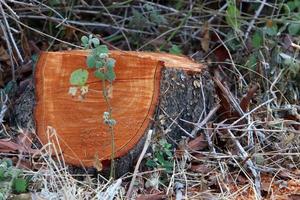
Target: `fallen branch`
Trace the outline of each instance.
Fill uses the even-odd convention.
[[[126,195],[126,199],[131,199],[133,187],[135,182],[136,178],[139,168],[139,167],[144,156],[151,142],[151,138],[152,136],[153,130],[149,130],[147,136],[143,149],[140,155],[134,170],[132,179],[128,190]]]
[[[231,131],[231,130],[228,129],[227,131],[231,137],[233,141],[234,141],[236,146],[240,152],[240,156],[245,162],[247,164],[255,179],[255,185],[254,183],[255,189],[255,191],[259,200],[261,197],[261,186],[260,173],[255,165],[249,157],[248,153],[247,153]]]

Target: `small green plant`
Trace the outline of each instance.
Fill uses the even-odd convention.
[[[28,181],[24,178],[22,176],[22,172],[21,170],[16,168],[12,165],[12,161],[8,159],[2,159],[4,160],[0,160],[0,200],[5,199],[6,199],[10,192],[12,191],[16,193],[22,193],[26,192],[28,184]]]
[[[229,0],[227,1],[228,5],[226,12],[226,16],[225,16],[227,24],[231,26],[235,31],[239,30],[241,26],[240,17],[240,12],[236,6],[235,1],[231,0]]]
[[[169,48],[169,53],[176,55],[178,55],[182,54],[182,51],[178,45],[172,45],[170,49]]]
[[[165,140],[166,139],[161,139],[158,144],[154,146],[153,150],[154,150],[152,159],[148,159],[146,163],[147,166],[153,168],[164,168],[168,174],[173,172],[173,156],[172,145]]]
[[[112,154],[111,157],[111,170],[110,175],[113,179],[115,170],[114,159],[115,146],[114,135],[114,127],[117,121],[112,118],[112,108],[110,102],[109,91],[111,87],[112,89],[112,84],[116,77],[114,67],[115,69],[115,60],[109,57],[109,51],[106,45],[100,45],[99,39],[89,35],[89,37],[85,36],[81,38],[82,45],[85,49],[89,49],[91,50],[86,60],[87,68],[94,70],[94,76],[102,81],[102,86],[103,96],[107,106],[107,110],[103,114],[103,122],[108,126],[111,137]],[[88,88],[87,81],[89,76],[89,72],[85,69],[80,68],[74,71],[73,71],[70,77],[70,84],[72,85],[69,89],[69,94],[76,97],[78,89],[80,92],[79,96],[82,100],[87,92],[88,94]],[[106,87],[107,81],[109,85],[109,88]]]

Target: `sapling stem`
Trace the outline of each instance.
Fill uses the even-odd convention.
[[[114,130],[113,126],[117,123],[112,117],[112,107],[110,103],[110,96],[107,88],[106,87],[106,79],[110,84],[111,89],[112,87],[112,83],[115,78],[115,74],[114,70],[115,64],[115,60],[109,57],[109,51],[106,45],[100,45],[99,39],[95,38],[91,35],[87,36],[83,36],[81,39],[82,44],[85,49],[92,49],[86,60],[88,68],[94,68],[95,70],[94,74],[96,78],[102,80],[102,91],[103,95],[108,111],[104,111],[103,116],[104,123],[108,126],[111,137],[111,151],[112,149],[111,157],[111,161],[110,178],[115,178],[115,164],[114,160],[115,156],[115,143]],[[70,78],[70,83],[74,86],[69,88],[69,94],[75,96],[77,92],[78,87],[87,88],[86,84],[88,77],[88,70],[84,69],[79,69],[74,71],[73,71]],[[88,89],[86,89],[81,91],[81,98],[86,92],[87,94]]]
[[[114,178],[115,176],[115,164],[114,160],[115,156],[115,149],[114,132],[113,125],[109,124],[107,124],[109,128],[109,131],[111,135],[111,149],[112,147],[111,161],[110,178]],[[109,119],[112,119],[112,107],[109,100],[108,94],[108,90],[106,88],[106,84],[104,78],[102,81],[102,86],[103,96],[105,100],[108,110],[109,115]],[[112,83],[110,83],[110,87],[112,87]]]

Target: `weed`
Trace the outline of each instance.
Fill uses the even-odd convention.
[[[6,199],[9,194],[10,194],[11,190],[16,193],[22,193],[26,192],[27,188],[28,182],[25,178],[22,178],[22,172],[21,170],[16,168],[12,165],[12,161],[8,159],[2,159],[4,160],[0,160],[0,200],[5,199]]]
[[[235,33],[239,33],[245,26],[242,19],[241,14],[233,0],[227,0],[228,5],[226,13],[226,22],[231,28],[226,35],[226,44],[231,53],[237,52],[246,47],[248,52],[247,55],[247,59],[236,59],[236,63],[240,64],[241,70],[245,69],[250,76],[248,80],[253,81],[253,77],[257,76],[257,72],[262,76],[269,80],[274,81],[276,77],[283,80],[280,85],[276,86],[290,102],[297,102],[298,96],[294,91],[298,91],[298,86],[300,82],[299,76],[300,68],[300,60],[297,59],[299,52],[299,45],[292,42],[293,38],[300,36],[299,9],[300,1],[298,0],[283,1],[278,8],[279,17],[272,19],[265,17],[256,20],[261,20],[258,26],[253,27],[253,33],[251,37],[249,37],[249,41],[243,41],[241,35]],[[266,90],[269,88],[269,84],[262,80],[260,81],[261,89]],[[256,12],[258,8],[252,5],[251,10]],[[296,46],[293,50],[292,45]],[[267,8],[264,9],[268,12]]]
[[[153,154],[153,158],[148,160],[147,160],[146,164],[148,167],[157,168],[164,168],[168,174],[173,172],[173,158],[172,145],[165,140],[166,139],[161,139],[158,144],[153,147],[154,152]]]
[[[89,37],[85,36],[81,37],[82,46],[86,49],[90,49],[91,51],[87,57],[86,62],[88,69],[95,69],[94,76],[102,81],[102,86],[103,96],[105,100],[108,110],[103,113],[103,122],[109,127],[109,131],[111,135],[111,144],[112,148],[111,163],[111,170],[110,175],[113,179],[114,175],[115,167],[114,163],[115,151],[114,131],[113,127],[115,126],[116,122],[112,117],[112,108],[110,103],[109,94],[108,95],[109,88],[106,87],[106,82],[107,80],[112,88],[112,83],[116,77],[114,69],[115,65],[115,60],[109,57],[109,51],[106,45],[100,45],[99,39],[95,38],[91,35]],[[87,82],[89,74],[88,70],[79,68],[71,73],[70,80],[70,84],[73,86],[69,88],[69,92],[72,96],[76,96],[78,89],[80,90],[79,97],[83,99],[84,95],[88,92],[88,87]]]

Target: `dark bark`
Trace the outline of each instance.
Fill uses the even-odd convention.
[[[148,127],[155,130],[156,137],[165,137],[174,145],[184,137],[189,137],[181,130],[184,129],[189,133],[195,128],[191,125],[181,120],[182,119],[192,122],[197,122],[202,112],[207,112],[212,108],[214,101],[214,90],[213,83],[209,74],[207,71],[200,72],[188,72],[172,68],[165,68],[162,73],[162,77],[160,85],[160,94],[159,101],[153,122]],[[35,103],[34,84],[29,84],[24,92],[17,101],[15,113],[15,118],[18,125],[22,128],[26,129],[30,128],[34,129],[34,119],[33,112]],[[133,149],[126,155],[121,158],[116,159],[116,176],[119,177],[133,170],[135,162],[136,162],[143,147],[146,133],[144,135],[134,149]],[[108,174],[108,170],[104,170],[103,174]],[[72,171],[78,172],[73,166]],[[94,171],[90,169],[86,171]]]

